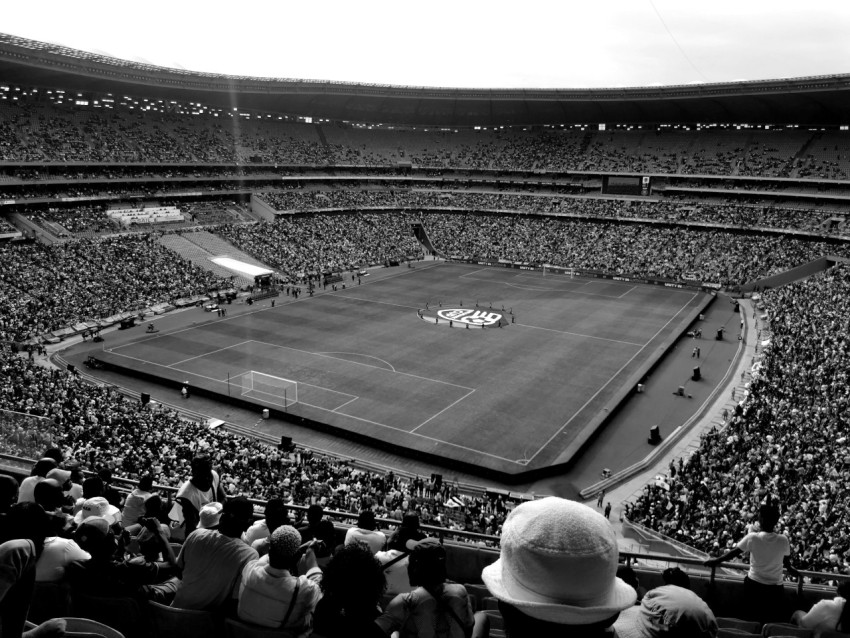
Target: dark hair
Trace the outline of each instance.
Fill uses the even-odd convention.
[[[153,486],[153,478],[151,474],[144,474],[139,480],[138,485],[139,489],[146,491],[150,491]]]
[[[283,525],[288,524],[288,512],[283,500],[276,497],[267,501],[264,512],[267,525],[270,533],[274,530]]]
[[[62,506],[64,501],[64,493],[61,484],[55,479],[45,479],[37,484],[34,489],[33,496],[35,502],[42,506],[47,511],[52,511]]]
[[[238,537],[247,529],[251,522],[253,517],[253,507],[246,497],[242,496],[238,496],[228,500],[224,503],[218,529],[222,534],[232,537]]]
[[[85,479],[82,484],[83,496],[86,499],[104,495],[104,484],[101,478],[94,476]]]
[[[387,585],[382,565],[365,545],[354,543],[339,549],[324,568],[321,588],[329,604],[340,610],[344,610],[347,617],[363,618],[365,615],[369,620],[377,614],[377,606],[380,604]],[[358,586],[351,586],[354,582]]]
[[[421,586],[427,589],[437,587],[443,584],[447,579],[446,564],[446,552],[442,545],[434,544],[427,544],[416,546],[409,556],[408,571],[410,586]]]
[[[13,476],[2,474],[0,474],[0,513],[8,511],[10,507],[14,504],[16,496],[18,492],[18,481]]]
[[[324,512],[322,506],[317,504],[313,504],[308,507],[307,511],[306,516],[308,523],[313,524],[318,522],[322,517]]]
[[[27,539],[33,541],[39,553],[43,547],[44,540],[50,533],[50,518],[41,506],[33,502],[22,502],[14,505],[10,508],[5,521],[4,537],[0,540],[4,541],[19,539]]]
[[[38,460],[32,468],[30,476],[35,476],[46,477],[47,472],[59,466],[53,458],[46,457]]]
[[[690,579],[687,573],[686,573],[679,567],[666,568],[662,573],[662,577],[665,585],[674,585],[686,589],[690,589]]]
[[[64,459],[64,455],[61,449],[55,446],[51,446],[46,449],[42,456],[44,458],[50,458],[54,460],[57,464],[61,464]]]
[[[763,531],[772,531],[778,522],[780,517],[779,508],[775,504],[767,503],[760,506],[759,511],[759,519],[760,519]]]
[[[376,530],[376,524],[375,515],[373,511],[369,510],[362,510],[359,514],[357,523],[357,527],[361,529],[370,530]]]
[[[638,576],[632,567],[625,565],[620,565],[617,569],[616,576],[634,589],[640,599],[640,589]]]

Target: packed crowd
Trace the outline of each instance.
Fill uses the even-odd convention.
[[[416,215],[400,212],[393,214],[367,213],[352,213],[328,215],[318,214],[293,217],[283,216],[274,221],[251,225],[225,225],[217,228],[217,233],[245,252],[290,278],[300,278],[305,273],[339,272],[392,261],[401,261],[421,255],[423,249],[412,233],[411,224],[417,220]]]
[[[317,503],[328,509],[355,513],[368,506],[379,515],[400,520],[404,511],[416,511],[423,522],[451,529],[496,534],[512,502],[494,494],[460,494],[456,486],[446,481],[437,488],[431,478],[395,475],[361,470],[343,460],[302,450],[292,454],[278,450],[275,446],[181,418],[171,409],[144,407],[108,386],[96,387],[67,372],[51,369],[4,349],[0,369],[0,410],[19,414],[15,419],[0,418],[3,452],[35,458],[47,440],[62,449],[66,457],[78,460],[85,469],[109,468],[115,475],[135,479],[149,473],[158,485],[176,487],[187,473],[194,454],[205,453],[220,472],[223,490],[228,495],[243,494],[257,499],[282,498],[288,503],[306,504]],[[34,431],[24,415],[41,417]]]
[[[98,320],[120,312],[136,310],[160,303],[229,286],[229,282],[217,279],[208,272],[184,260],[158,244],[154,235],[122,236],[96,240],[82,240],[47,246],[39,243],[15,244],[0,244],[0,308],[0,341],[22,341],[87,320]]]
[[[817,135],[793,129],[787,131],[722,128],[698,131],[609,129],[605,132],[584,128],[538,130],[410,131],[354,128],[346,125],[297,123],[277,117],[246,117],[240,114],[185,111],[175,106],[170,111],[138,108],[138,104],[118,102],[109,111],[88,106],[45,102],[37,92],[18,94],[14,105],[4,102],[0,111],[0,160],[35,162],[130,162],[230,164],[245,163],[375,166],[408,162],[423,166],[445,166],[557,171],[574,170],[793,177],[850,178],[843,138],[830,138],[839,151],[806,143]]]
[[[850,269],[843,263],[821,276],[765,293],[762,300],[769,323],[769,342],[746,395],[742,397],[728,425],[705,436],[695,454],[672,465],[666,480],[646,487],[643,494],[628,509],[629,518],[694,547],[716,555],[729,549],[755,522],[760,502],[769,496],[783,506],[779,527],[790,540],[791,553],[800,568],[850,575],[850,522],[847,505],[850,499],[846,425],[850,408],[848,325],[850,303]]]
[[[826,223],[836,215],[834,211],[760,205],[716,204],[685,202],[636,201],[493,192],[474,192],[439,190],[279,190],[267,191],[260,196],[277,210],[284,211],[319,210],[333,208],[388,207],[413,208],[438,208],[489,211],[512,211],[527,214],[553,214],[585,218],[637,219],[699,225],[712,224],[749,230],[760,228],[791,230],[805,230],[823,235],[838,232]]]

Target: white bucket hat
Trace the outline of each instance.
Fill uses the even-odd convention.
[[[85,520],[94,517],[105,519],[110,526],[121,519],[121,514],[118,508],[108,503],[107,499],[103,497],[93,497],[84,501],[80,511],[75,515],[74,522],[79,525]]]
[[[555,497],[525,502],[513,510],[504,523],[501,539],[501,552],[499,560],[483,569],[482,578],[492,595],[513,606],[528,616],[549,622],[568,625],[588,625],[609,619],[636,602],[636,591],[615,575],[618,565],[618,550],[615,534],[608,520],[592,509],[579,503]]]

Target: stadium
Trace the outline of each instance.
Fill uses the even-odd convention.
[[[625,558],[633,562],[644,587],[661,584],[663,566],[680,563],[717,616],[745,616],[739,573],[703,567],[747,533],[765,499],[783,504],[782,528],[803,577],[784,586],[798,609],[826,597],[850,574],[846,505],[848,231],[850,75],[622,89],[447,89],[229,76],[158,67],[0,33],[0,280],[2,284],[0,406],[3,471],[24,479],[47,448],[57,448],[87,476],[108,469],[123,494],[147,474],[169,502],[199,454],[211,457],[227,497],[248,496],[260,510],[269,499],[283,498],[296,520],[310,505],[321,504],[343,535],[362,509],[372,509],[389,531],[414,509],[428,533],[446,539],[451,578],[475,593],[476,610],[488,604],[480,570],[497,558],[502,523],[514,507],[550,495],[609,506]],[[73,615],[72,594],[63,613],[36,603],[30,620]],[[107,614],[99,618],[130,635],[149,635],[132,622]],[[502,618],[491,608],[492,635],[499,635]]]

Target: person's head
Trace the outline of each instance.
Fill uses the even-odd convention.
[[[640,583],[637,574],[634,569],[626,565],[621,565],[617,568],[616,576],[632,587],[633,587],[639,599],[640,597]]]
[[[82,484],[83,498],[87,499],[95,497],[103,496],[104,492],[104,484],[101,478],[94,476],[85,479]]]
[[[375,513],[370,510],[362,510],[358,516],[357,527],[361,529],[372,531],[376,529],[376,520]]]
[[[55,480],[59,483],[63,490],[63,492],[71,489],[71,476],[72,474],[70,470],[58,468],[54,468],[47,473],[46,478]]]
[[[34,543],[39,554],[43,547],[45,538],[50,534],[51,527],[50,518],[43,508],[35,502],[22,502],[12,506],[7,515],[3,532],[5,537],[0,540],[3,542],[16,539],[28,539]]]
[[[270,536],[269,549],[269,564],[272,568],[292,570],[296,567],[297,562],[300,556],[301,536],[299,532],[293,527],[289,525],[284,525],[275,529]]]
[[[688,574],[678,567],[666,568],[662,573],[662,578],[666,586],[667,585],[674,585],[686,589],[690,589],[690,580]]]
[[[19,485],[17,480],[13,477],[8,475],[0,474],[0,513],[7,513],[12,506],[16,502],[18,493]]]
[[[35,502],[42,506],[46,512],[53,512],[62,506],[64,502],[64,493],[61,485],[56,479],[48,478],[35,485],[33,494]]]
[[[264,512],[266,523],[269,530],[273,530],[288,523],[288,513],[284,501],[280,498],[276,497],[268,500]]]
[[[94,517],[86,520],[77,528],[74,534],[74,539],[80,547],[91,555],[93,561],[105,561],[111,559],[116,550],[116,538],[108,522],[102,518]]]
[[[82,524],[85,520],[92,518],[103,518],[107,523],[107,525],[112,525],[120,520],[120,510],[116,507],[112,505],[103,497],[97,497],[89,498],[84,501],[80,510],[75,516],[74,520],[78,525]]]
[[[690,590],[672,585],[666,585],[649,591],[643,599],[641,605],[622,613],[615,624],[615,629],[619,638],[712,638],[717,635],[718,628],[714,614],[705,602]]]
[[[366,546],[356,543],[342,548],[335,553],[323,570],[323,577],[321,584],[323,594],[331,604],[344,611],[347,618],[373,618],[387,586],[384,572],[381,564]],[[357,583],[357,587],[352,587],[351,583]]]
[[[157,494],[153,494],[144,500],[144,516],[150,518],[156,518],[162,522],[164,517],[162,510],[162,498]]]
[[[51,458],[56,462],[57,466],[62,464],[64,459],[64,455],[61,449],[55,446],[51,446],[46,449],[42,456],[44,458]]]
[[[775,504],[767,503],[760,506],[759,511],[759,520],[762,531],[769,532],[773,531],[780,518],[779,508]]]
[[[53,458],[45,457],[38,460],[34,465],[31,471],[31,476],[46,477],[47,473],[58,466],[57,462]]]
[[[113,477],[111,468],[104,467],[98,470],[97,474],[101,479],[103,481],[104,485],[108,485],[112,483]]]
[[[322,519],[323,515],[323,509],[321,505],[317,504],[313,504],[308,507],[306,517],[309,525],[314,526]]]
[[[842,608],[839,620],[833,630],[845,632],[850,628],[850,604],[845,603]],[[838,585],[836,593],[838,596],[845,599],[845,601],[850,600],[850,581],[843,581]]]
[[[618,565],[617,539],[608,520],[596,511],[579,503],[555,497],[524,502],[511,512],[502,527],[500,559],[483,569],[482,578],[492,595],[501,601],[508,635],[526,635],[530,626],[537,635],[557,635],[570,626],[603,627],[611,625],[621,611],[632,606],[637,598],[635,590],[616,576]]]
[[[212,488],[213,479],[212,466],[210,458],[206,456],[195,456],[191,463],[191,481],[194,486],[201,491],[205,492]]]
[[[217,529],[220,523],[221,516],[223,511],[223,505],[218,502],[212,502],[203,505],[199,513],[199,522],[198,527],[204,529]]]
[[[251,524],[253,517],[253,507],[249,501],[243,496],[238,496],[227,500],[223,507],[219,523],[219,532],[226,536],[238,538]]]
[[[437,539],[428,538],[418,542],[410,553],[408,567],[408,576],[410,585],[415,587],[419,586],[429,589],[436,588],[445,582],[447,577],[446,566],[446,551]]]
[[[139,480],[138,484],[138,488],[142,491],[146,492],[150,492],[153,487],[153,478],[151,474],[144,474]]]
[[[398,529],[393,533],[388,541],[387,546],[389,550],[407,551],[412,544],[424,539],[426,536],[419,528],[419,516],[413,513],[408,513],[403,516],[402,523]]]

